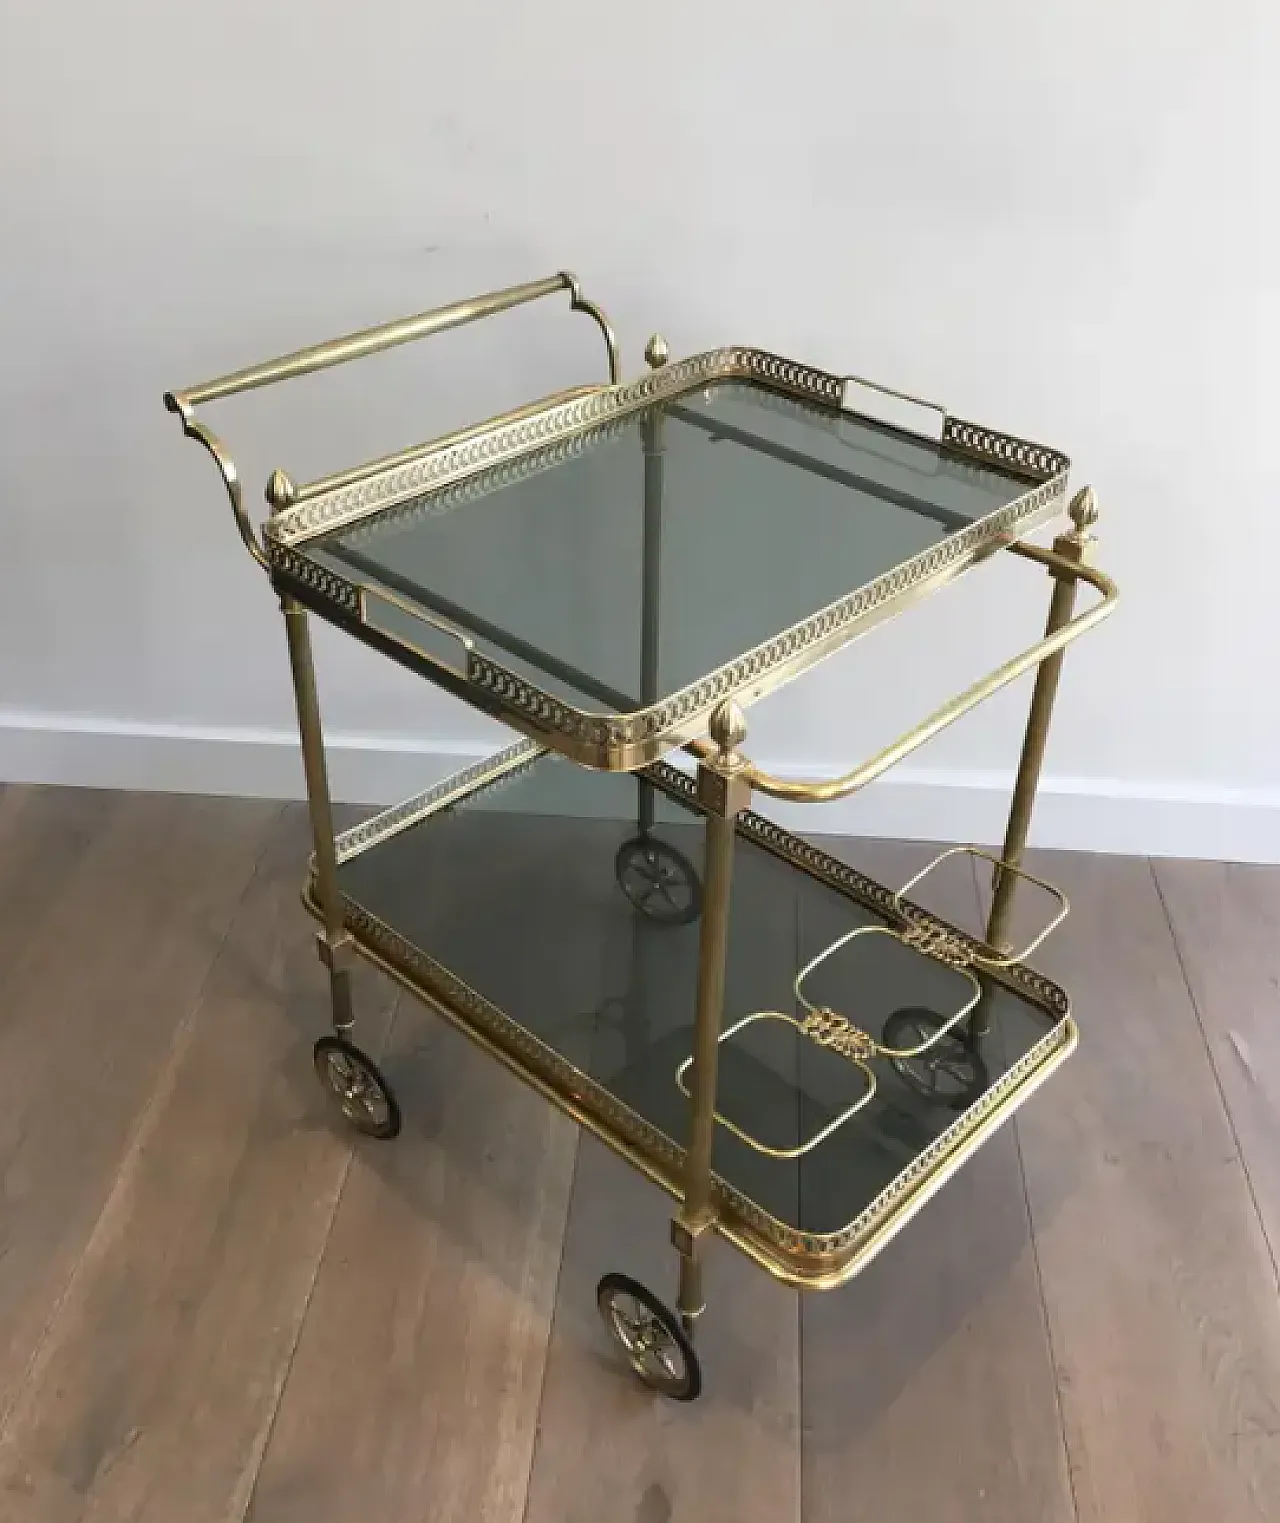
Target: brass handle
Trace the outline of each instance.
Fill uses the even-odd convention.
[[[937,403],[855,374],[849,373],[839,377],[842,386],[841,401],[842,410],[853,411],[848,404],[847,392],[850,383],[872,390],[909,404],[940,414],[944,428],[949,415],[948,410],[943,404]]]
[[[607,346],[612,384],[620,380],[620,364],[616,336],[600,308],[583,297],[576,277],[567,271],[542,280],[518,285],[348,334],[178,391],[166,393],[165,406],[178,414],[207,402],[339,365],[498,313],[565,289],[570,293],[572,310],[585,310],[600,326]]]
[[[1114,581],[1099,570],[1051,550],[1020,544],[1008,547],[1046,567],[1063,580],[1081,579],[1101,593],[1101,601],[1061,626],[933,712],[923,722],[852,771],[835,778],[816,780],[786,780],[762,771],[753,764],[746,763],[746,773],[752,787],[769,796],[792,802],[829,802],[845,797],[866,785],[972,709],[1107,618],[1113,612],[1120,595]],[[718,753],[715,747],[700,739],[687,748],[703,758],[714,758]]]
[[[361,624],[372,629],[428,662],[465,679],[467,675],[466,664],[474,648],[474,643],[467,634],[389,590],[380,587],[362,586],[358,588],[359,615]],[[372,614],[371,605],[381,602],[457,643],[462,649],[464,664],[461,668],[451,666],[414,641],[376,621]]]
[[[216,435],[195,419],[194,410],[200,404],[322,370],[478,320],[560,291],[569,292],[571,310],[586,312],[602,331],[607,351],[611,385],[621,382],[621,361],[615,332],[601,308],[583,296],[576,276],[564,270],[545,279],[508,288],[359,331],[312,346],[164,395],[165,407],[180,416],[185,435],[197,439],[212,456],[222,476],[240,534],[254,559],[266,569],[267,557],[244,508],[238,474],[229,451]],[[276,472],[267,496],[277,509],[297,497],[296,488],[282,472]]]
[[[197,440],[211,456],[224,482],[239,534],[254,560],[265,569],[269,569],[267,557],[243,504],[243,494],[238,472],[232,457],[219,437],[191,415],[189,411],[183,411],[183,433]]]

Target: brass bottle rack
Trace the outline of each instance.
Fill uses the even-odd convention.
[[[759,1022],[778,1022],[790,1027],[819,1047],[836,1052],[859,1070],[865,1080],[865,1092],[815,1133],[792,1148],[779,1148],[769,1145],[717,1111],[714,1119],[755,1151],[774,1158],[799,1158],[822,1144],[874,1099],[878,1080],[869,1060],[878,1056],[899,1064],[936,1051],[977,1008],[985,993],[975,970],[1005,969],[1023,962],[1067,919],[1070,905],[1065,895],[1048,881],[1006,862],[976,846],[964,845],[945,849],[892,895],[892,908],[902,923],[859,925],[838,937],[802,967],[794,982],[795,1004],[805,1012],[800,1017],[775,1010],[754,1011],[720,1033],[720,1046]],[[958,973],[972,986],[972,995],[919,1042],[896,1046],[876,1037],[830,1006],[812,1002],[804,993],[804,985],[814,971],[839,952],[863,936],[883,936]],[[938,921],[923,914],[905,898],[945,861],[966,855],[990,863],[997,877],[1004,874],[1038,885],[1057,901],[1058,911],[1021,950],[1008,955],[960,937]],[[686,1097],[690,1094],[685,1078],[694,1061],[691,1054],[676,1069],[676,1082]]]

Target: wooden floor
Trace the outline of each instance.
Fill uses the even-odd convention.
[[[297,891],[307,846],[304,813],[291,805],[0,788],[0,1518],[15,1523],[411,1523],[790,1523],[987,1523],[1235,1523],[1280,1517],[1280,869],[1058,856],[1050,864],[1076,911],[1040,961],[1072,991],[1084,1034],[1079,1054],[851,1287],[802,1300],[726,1249],[712,1255],[704,1398],[689,1408],[651,1398],[618,1366],[593,1311],[597,1275],[619,1266],[670,1289],[666,1201],[460,1038],[371,975],[361,978],[361,1042],[384,1057],[406,1113],[397,1143],[359,1142],[331,1122],[311,1069],[310,1043],[328,1024],[324,985]],[[850,859],[892,879],[922,858],[916,847],[843,842]]]

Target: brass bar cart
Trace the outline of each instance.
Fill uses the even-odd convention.
[[[642,1381],[676,1400],[696,1397],[702,1378],[694,1343],[706,1235],[717,1231],[779,1279],[803,1288],[834,1288],[854,1275],[1070,1053],[1077,1037],[1065,994],[1025,962],[1068,911],[1064,898],[1021,866],[1064,648],[1111,613],[1117,589],[1089,560],[1096,502],[1087,488],[1067,503],[1067,458],[887,388],[736,345],[673,362],[655,334],[642,378],[624,384],[613,327],[564,273],[317,345],[164,398],[219,468],[244,545],[270,577],[284,612],[314,840],[305,897],[331,983],[333,1032],[316,1042],[316,1071],[342,1112],[364,1134],[393,1138],[401,1120],[391,1085],[353,1041],[352,959],[378,965],[676,1198],[671,1237],[680,1263],[675,1309],[623,1272],[605,1274],[597,1294],[606,1324]],[[605,343],[609,380],[557,393],[473,427],[306,485],[276,470],[265,487],[271,515],[254,527],[230,453],[195,413],[202,404],[340,364],[559,293],[597,324]],[[1006,551],[1049,573],[1054,589],[1044,635],[845,775],[809,781],[773,776],[745,757],[746,710],[762,697],[991,557]],[[897,889],[880,885],[750,809],[756,794],[796,803],[839,799],[859,790],[990,696],[1034,669],[1035,687],[1001,854],[963,847],[993,870],[993,903],[983,937],[965,934],[908,897],[926,873]],[[308,622],[312,612],[523,736],[490,759],[335,836]],[[1024,947],[1009,944],[1014,890],[1030,880],[1052,908]],[[1070,525],[1046,550],[1025,537],[1069,508]],[[871,403],[886,394],[916,425],[885,422]],[[1081,582],[1098,596],[1077,613]]]

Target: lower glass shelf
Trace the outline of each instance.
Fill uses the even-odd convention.
[[[634,776],[588,771],[526,742],[339,837],[339,874],[346,924],[359,948],[676,1196],[689,1110],[679,1075],[692,1047],[699,931],[703,821],[689,776],[662,763]],[[868,1101],[865,1068],[801,1031],[794,986],[798,971],[853,925],[903,926],[892,892],[756,815],[738,820],[723,1026],[742,1025],[721,1047],[714,1162],[719,1230],[777,1277],[809,1288],[836,1285],[856,1273],[1073,1048],[1077,1036],[1063,991],[1023,965],[976,970],[984,1036],[959,1028],[914,1057],[870,1056],[875,1090]],[[889,1048],[916,1050],[968,996],[975,974],[921,954],[894,936],[867,936],[858,959],[834,958],[820,968],[807,992]],[[936,922],[954,941],[976,947],[964,934]],[[764,1010],[787,1018],[745,1021]],[[906,904],[914,920],[933,918]]]

